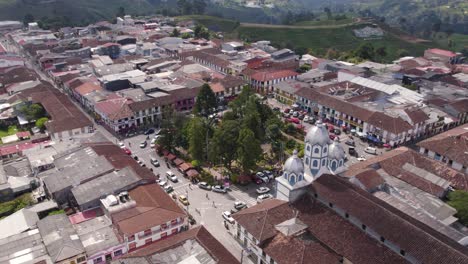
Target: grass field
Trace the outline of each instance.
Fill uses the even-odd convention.
[[[9,126],[8,129],[4,130],[6,129],[0,130],[0,138],[3,137],[15,134],[19,131],[18,130],[16,126]]]
[[[468,35],[457,34],[453,34],[449,36],[448,37],[446,33],[439,33],[434,36],[435,42],[439,44],[441,46],[447,48],[449,48],[455,51],[459,51],[466,47],[468,48]],[[451,40],[452,46],[448,47],[449,42],[449,38]]]
[[[176,21],[194,20],[195,21],[205,26],[209,29],[216,32],[231,32],[235,30],[238,26],[239,25],[237,21],[232,20],[215,17],[209,16],[196,15],[193,15],[189,16],[182,16],[176,17]]]
[[[304,21],[296,23],[295,25],[302,26],[316,26],[335,25],[344,25],[353,23],[354,19],[352,18],[346,18],[348,19],[336,20],[328,20],[310,21]]]
[[[348,51],[356,48],[364,42],[369,41],[377,48],[385,45],[388,54],[386,59],[391,60],[396,58],[396,51],[399,49],[405,49],[415,56],[422,55],[424,50],[430,47],[439,46],[432,43],[420,43],[416,44],[407,42],[390,35],[386,35],[382,39],[376,40],[366,40],[360,39],[354,36],[352,31],[353,27],[318,29],[279,29],[259,28],[240,26],[237,30],[237,35],[244,39],[251,41],[264,40],[269,40],[276,44],[282,44],[289,43],[295,47],[303,47],[312,49],[313,53],[318,54],[324,54],[330,47],[340,51]]]

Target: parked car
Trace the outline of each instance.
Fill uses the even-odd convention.
[[[180,195],[178,198],[178,199],[183,205],[187,205],[186,206],[190,204],[186,196],[184,195]]]
[[[304,120],[305,115],[301,115],[303,114],[299,115],[298,119],[300,120]]]
[[[307,123],[311,124],[315,124],[316,123],[316,119],[312,117],[309,117],[309,119]]]
[[[167,183],[167,181],[161,180],[157,180],[158,184],[162,187],[164,187]]]
[[[268,177],[269,180],[273,180],[274,179],[274,175],[271,171],[265,170],[264,169],[263,174]]]
[[[177,176],[171,171],[167,171],[166,174],[166,178],[172,181],[173,182],[177,182],[178,180]]]
[[[261,194],[263,195],[259,195],[257,198],[257,203],[260,203],[266,200],[271,199],[274,197],[270,194]]]
[[[297,118],[294,117],[292,118],[287,119],[288,122],[298,124],[300,123],[300,120]]]
[[[334,129],[333,131],[335,135],[340,135],[341,134],[341,130],[339,129]]]
[[[332,140],[334,140],[336,136],[337,135],[331,134],[329,134],[329,138]]]
[[[213,187],[212,190],[214,192],[222,193],[226,193],[227,192],[226,188],[223,187],[219,185],[217,185]]]
[[[122,148],[122,149],[124,152],[125,153],[128,155],[131,155],[133,153],[129,150],[131,149],[129,149],[125,147],[126,148]]]
[[[147,146],[147,142],[146,141],[142,141],[139,146],[141,147],[139,148],[145,148]]]
[[[239,210],[242,209],[246,208],[247,206],[247,204],[241,201],[236,201],[234,204],[234,208]]]
[[[351,146],[355,146],[355,144],[354,140],[353,140],[350,139],[346,141],[345,144]]]
[[[257,189],[256,190],[257,193],[260,194],[264,194],[269,192],[271,190],[267,187],[261,186],[263,187],[260,187]]]
[[[307,115],[305,115],[303,119],[304,122],[309,122],[310,117]]]
[[[143,160],[142,161],[141,159],[137,161],[138,164],[143,167],[147,167],[146,166]]]
[[[156,137],[156,136],[160,134],[161,130],[162,129],[159,129],[155,130],[154,134],[155,132],[155,139]]]
[[[235,220],[232,218],[231,213],[232,212],[226,211],[222,213],[222,217],[227,221],[232,224],[233,224]]]
[[[151,157],[150,160],[151,164],[156,167],[159,167],[160,165],[159,161],[154,157]]]
[[[118,144],[121,149],[124,149],[125,148],[125,144],[123,142],[119,142]]]
[[[173,188],[171,185],[166,185],[164,188],[164,190],[167,192],[165,193],[170,193],[175,190]]]
[[[299,118],[299,112],[298,111],[294,111],[293,113],[293,117],[297,118],[298,116]]]
[[[154,137],[155,142],[162,136],[158,134],[157,133]]]
[[[151,128],[147,130],[144,132],[144,135],[149,135],[155,132],[155,129],[153,128]]]
[[[199,188],[207,190],[211,190],[212,188],[213,187],[206,182],[199,182],[198,184]]]
[[[150,147],[153,148],[155,147],[156,141],[156,140],[158,140],[153,138],[150,143]]]
[[[348,152],[351,156],[356,156],[357,154],[357,153],[354,147],[349,147]]]
[[[291,110],[288,108],[287,107],[284,111],[284,113],[289,113]]]
[[[359,161],[366,161],[366,158],[364,156],[362,156],[356,159]]]
[[[372,147],[366,147],[364,150],[364,152],[374,155],[377,155],[377,149]]]
[[[269,181],[268,175],[267,177],[263,172],[257,172],[256,174],[256,178],[259,179],[261,179],[264,183],[268,183]]]

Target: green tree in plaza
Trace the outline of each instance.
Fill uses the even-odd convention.
[[[457,210],[457,212],[456,216],[459,218],[460,222],[466,226],[468,226],[468,192],[459,190],[457,190],[449,193],[448,198],[449,199],[448,204],[453,207]]]
[[[37,126],[42,132],[45,128],[45,125],[49,119],[46,117],[41,117],[43,118],[39,118],[35,123],[36,128]]]
[[[247,173],[254,169],[255,169],[257,161],[258,161],[262,152],[261,148],[260,143],[256,138],[254,134],[251,130],[247,128],[243,128],[239,133],[239,137],[237,141],[238,146],[237,151],[238,161],[241,166],[243,171]]]
[[[39,104],[33,104],[29,105],[26,105],[22,106],[19,110],[19,112],[23,114],[28,121],[33,121],[45,116],[45,111],[43,107]]]
[[[281,138],[281,126],[275,123],[272,123],[268,125],[266,131],[266,135],[267,139],[271,142],[274,142]]]
[[[216,96],[209,85],[205,83],[201,88],[197,96],[194,108],[194,113],[198,115],[205,116],[205,117],[210,115],[210,114],[214,111],[212,110],[217,108],[217,103]]]
[[[192,158],[192,159],[201,161],[204,160],[205,156],[206,134],[206,128],[202,119],[198,117],[190,119],[189,130],[189,152]]]
[[[238,121],[230,120],[221,123],[219,127],[215,129],[214,134],[209,146],[209,160],[215,164],[223,164],[226,169],[230,170],[232,162],[236,159],[237,155],[237,142],[239,134],[239,128],[240,126]]]
[[[201,38],[208,39],[210,38],[210,34],[208,29],[202,25],[200,24],[199,24],[195,27],[194,32],[194,36],[197,38]]]
[[[164,107],[162,113],[161,136],[158,140],[158,144],[165,149],[172,150],[176,147],[181,147],[188,148],[189,120],[184,114],[178,113],[171,107]]]
[[[171,34],[172,37],[179,37],[180,36],[180,32],[175,28],[174,28]]]

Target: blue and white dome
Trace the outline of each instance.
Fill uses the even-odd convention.
[[[297,155],[297,150],[294,150],[293,155],[287,159],[283,167],[283,170],[284,172],[293,173],[297,175],[302,175],[304,172],[304,167],[302,159],[300,159]]]
[[[330,143],[329,133],[328,132],[326,126],[321,122],[323,121],[318,120],[315,125],[315,126],[311,127],[308,131],[305,138],[305,142],[310,144],[311,146],[315,145],[324,146]]]
[[[329,148],[328,159],[331,160],[335,159],[336,160],[344,160],[346,155],[345,152],[345,151],[341,145],[339,143],[338,138],[335,138],[332,144],[330,144]]]

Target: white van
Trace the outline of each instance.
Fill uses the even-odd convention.
[[[364,151],[367,153],[375,155],[377,154],[377,149],[372,147],[366,147]]]

